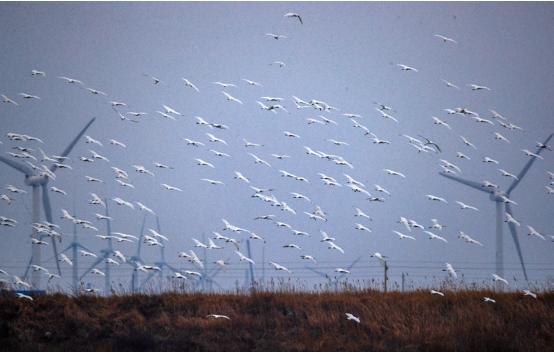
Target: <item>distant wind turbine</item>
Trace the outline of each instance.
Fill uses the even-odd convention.
[[[329,284],[333,286],[335,291],[338,291],[338,284],[341,279],[345,277],[348,273],[344,272],[338,276],[336,276],[332,280],[331,276],[326,273],[320,271],[310,266],[306,266],[305,268],[329,280]],[[358,263],[362,256],[360,256],[354,260],[345,270],[349,271]]]
[[[506,200],[509,200],[511,192],[517,187],[543,149],[542,147],[538,147],[535,156],[532,156],[523,168],[514,181],[506,191],[499,191],[495,189],[482,187],[482,183],[471,181],[449,174],[442,172],[439,174],[445,177],[451,179],[475,189],[489,194],[491,200],[496,203],[496,274],[502,277],[504,276],[503,261],[503,204],[506,212],[513,216],[510,203],[506,203]],[[514,241],[525,279],[528,281],[528,278],[518,237],[516,227],[513,223],[508,223],[511,234]],[[552,134],[544,141],[544,146],[550,141],[554,134]]]
[[[35,171],[29,166],[7,158],[0,155],[0,161],[1,161],[19,171],[25,175],[24,183],[32,187],[32,198],[33,202],[32,211],[32,224],[40,223],[40,203],[39,188],[42,188],[42,197],[43,209],[47,222],[52,223],[52,211],[49,196],[49,192],[48,183],[50,179],[49,175],[53,175],[59,165],[54,164],[46,171]],[[73,148],[96,118],[92,118],[66,148],[60,156],[67,157]],[[41,245],[32,243],[32,254],[30,264],[40,265],[41,261]],[[32,281],[33,285],[36,289],[40,289],[41,272],[33,272]],[[56,242],[52,237],[52,243],[58,274],[61,275]],[[33,229],[32,238],[38,239],[38,233],[36,229]],[[29,267],[24,274],[27,275]]]

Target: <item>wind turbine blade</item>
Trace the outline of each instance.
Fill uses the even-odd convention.
[[[32,253],[28,264],[26,268],[25,272],[23,276],[23,279],[26,280],[29,270],[31,266],[32,263],[33,265],[33,258]]]
[[[211,282],[216,285],[219,289],[223,289],[221,285],[216,281],[212,279],[211,278]]]
[[[212,278],[216,276],[223,268],[222,267],[218,267],[216,268],[215,268],[213,272],[209,276],[209,278]],[[224,262],[225,264],[229,264],[228,263],[230,259],[231,258],[227,258]]]
[[[106,256],[103,256],[99,258],[81,275],[80,280],[81,280],[94,268],[100,263],[104,260],[105,260]]]
[[[445,177],[453,180],[483,192],[490,193],[491,193],[491,191],[485,188],[479,183],[475,182],[459,177],[444,173],[445,172],[440,172],[438,173],[444,177]]]
[[[522,268],[524,276],[526,281],[528,281],[528,278],[525,266],[519,241],[516,228],[514,224],[512,223],[508,223],[509,228],[513,239],[515,244],[518,255]],[[506,202],[505,208],[507,213],[508,213],[513,216],[512,210],[510,204]],[[496,217],[500,217],[502,216],[498,216]]]
[[[156,215],[156,222],[157,228],[157,232],[161,233],[161,231],[159,217],[160,216]]]
[[[362,257],[363,256],[359,256],[358,258],[353,261],[349,267],[347,267],[347,270],[350,271],[359,261]],[[337,277],[336,278],[336,282],[337,282],[347,275],[347,273],[344,273]]]
[[[52,211],[50,202],[49,198],[49,194],[46,183],[42,185],[42,195],[43,207],[46,219],[50,223],[52,223]],[[58,273],[61,277],[61,271],[59,261],[57,246],[55,238],[51,237],[54,255],[55,260]]]
[[[177,268],[170,265],[171,264],[164,263],[164,265],[168,267],[168,268],[174,272],[178,272],[181,271]]]
[[[136,259],[140,258],[141,245],[143,240],[143,236],[146,219],[146,211],[144,214],[140,232],[139,237],[136,254]]]
[[[158,274],[154,272],[153,272],[149,274],[139,287],[139,289],[143,289],[146,284],[147,284],[150,279],[152,279],[155,274]]]
[[[105,212],[107,217],[108,217],[106,220],[106,227],[107,235],[110,236],[111,236],[111,221],[109,217],[109,212],[108,202],[107,198],[104,199],[105,207]],[[109,248],[113,253],[113,245],[111,237],[108,241]]]
[[[86,131],[95,120],[97,118],[92,118],[85,126],[80,132],[66,148],[62,153],[63,154],[59,155],[65,157],[69,155],[71,151],[74,147],[78,141],[84,134]],[[50,170],[54,173],[57,168],[57,166],[56,165],[52,165],[50,169]]]
[[[513,189],[515,189],[517,186],[521,181],[528,171],[534,162],[535,162],[536,158],[534,155],[527,163],[518,175],[517,178],[508,189],[506,193],[509,195]],[[545,141],[544,143],[545,145],[550,141],[553,136],[553,134],[551,134]],[[539,147],[536,152],[537,156],[538,154],[539,156],[543,149]]]
[[[305,266],[306,269],[308,269],[313,272],[321,276],[322,277],[326,278],[329,276],[326,273],[319,271],[309,266]]]
[[[3,156],[0,156],[0,161],[1,161],[28,176],[32,176],[34,174],[32,169],[28,166],[19,162],[9,159]]]
[[[92,251],[88,248],[84,246],[79,243],[77,243],[76,246],[81,248],[88,252],[93,253],[93,251]]]
[[[73,245],[71,244],[64,249],[59,252],[61,253],[65,252],[70,249],[71,249]]]

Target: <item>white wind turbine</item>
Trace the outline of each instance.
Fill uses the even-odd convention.
[[[505,202],[506,198],[510,198],[511,193],[521,181],[528,171],[538,156],[545,148],[539,147],[535,155],[537,156],[532,156],[523,168],[514,181],[506,191],[495,190],[495,189],[483,187],[481,183],[467,180],[447,173],[441,172],[439,174],[445,177],[466,185],[470,187],[489,194],[490,199],[495,202],[496,206],[496,274],[502,277],[504,276],[503,261],[503,205],[506,212],[513,215],[510,203]],[[528,278],[517,233],[516,226],[512,223],[508,223],[509,228],[518,254],[525,280],[528,281]],[[550,141],[554,134],[551,134],[545,141],[543,147]]]
[[[107,198],[104,198],[105,210],[105,215],[108,217],[105,219],[106,223],[106,235],[111,237],[107,238],[108,243],[108,247],[100,251],[101,255],[80,277],[80,281],[89,273],[100,263],[104,261],[105,265],[104,275],[105,285],[104,292],[107,297],[111,294],[111,265],[106,262],[114,253],[113,244],[111,230],[111,219],[109,213],[108,202]]]
[[[39,188],[42,188],[42,197],[43,209],[47,222],[52,223],[52,211],[49,196],[48,182],[50,178],[44,173],[35,171],[29,166],[13,160],[0,156],[1,161],[19,171],[25,175],[24,183],[32,187],[32,224],[40,223],[40,201]],[[60,156],[67,157],[76,144],[96,118],[92,118],[66,148]],[[32,254],[30,264],[41,265],[41,246],[36,244],[32,244]],[[32,280],[32,284],[35,289],[40,289],[41,272],[33,272]],[[56,242],[52,237],[52,243],[58,274],[61,275]],[[58,167],[55,163],[49,169],[48,173],[54,173]],[[38,232],[34,228],[31,237],[38,239]],[[29,267],[24,274],[27,275]]]

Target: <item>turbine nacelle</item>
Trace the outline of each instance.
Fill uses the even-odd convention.
[[[48,181],[48,176],[42,175],[34,175],[30,176],[26,175],[24,182],[26,185],[31,186],[38,186],[45,185]]]
[[[506,200],[502,197],[507,198],[508,196],[508,194],[504,191],[491,191],[490,195],[489,196],[490,200],[494,201],[495,202],[503,202]]]

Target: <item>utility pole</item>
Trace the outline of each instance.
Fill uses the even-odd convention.
[[[109,296],[111,292],[111,276],[110,265],[106,260],[105,265],[105,296]],[[106,197],[104,200],[105,204],[105,209],[106,215],[108,218],[106,220],[106,227],[107,235],[111,237],[111,223],[109,217],[108,201]],[[108,249],[112,252],[113,252],[113,248],[112,239],[108,237]]]
[[[254,287],[254,276],[253,267],[252,263],[249,263],[250,281],[250,288],[253,289]],[[247,239],[247,248],[248,256],[251,260],[251,254],[250,241],[251,240]]]
[[[401,290],[403,293],[405,290],[405,274],[406,273],[402,272]]]
[[[262,287],[265,286],[265,244],[263,244],[262,249],[262,279],[261,284],[262,282]]]
[[[388,266],[387,261],[384,261],[384,291],[386,294],[387,290],[388,274]]]

